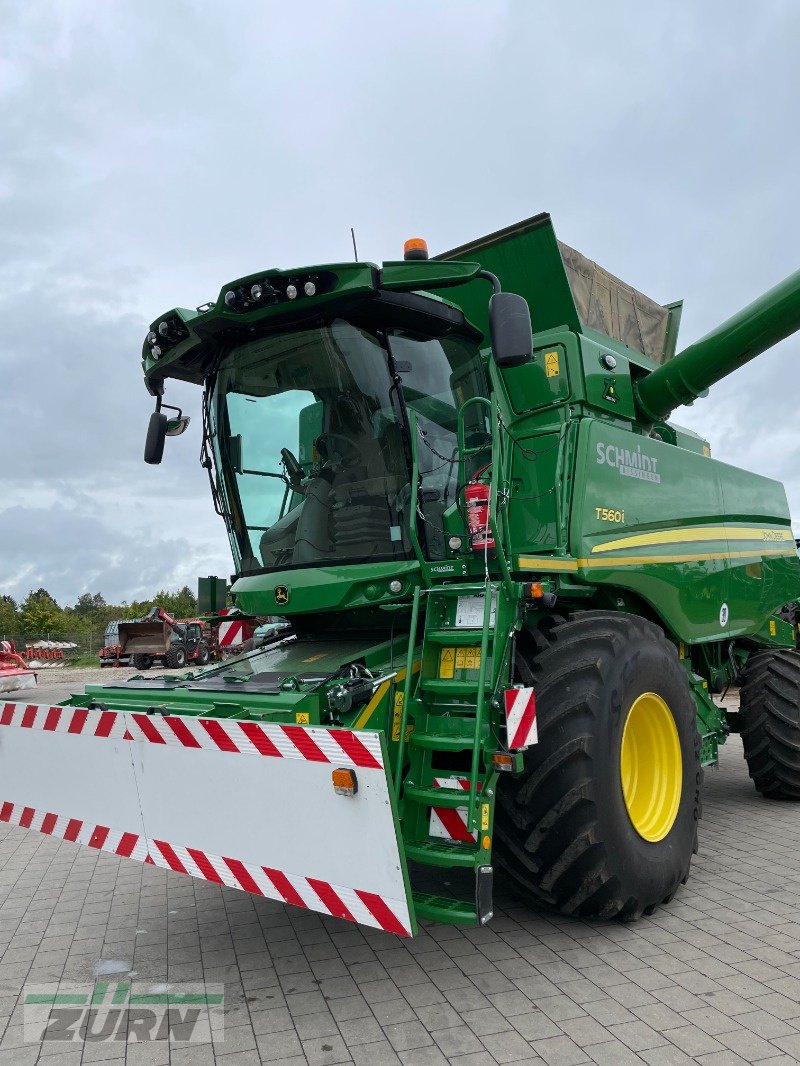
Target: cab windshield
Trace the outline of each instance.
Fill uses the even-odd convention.
[[[272,335],[235,348],[223,359],[210,391],[209,424],[220,489],[239,572],[408,559],[413,555],[409,538],[410,460],[407,407],[415,407],[419,416],[420,534],[430,558],[440,558],[444,550],[443,515],[457,498],[456,410],[468,396],[485,390],[479,352],[474,344],[450,337],[432,340],[394,329],[379,335],[340,318],[325,326]]]

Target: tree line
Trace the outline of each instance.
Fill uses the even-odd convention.
[[[43,587],[31,592],[19,604],[10,595],[0,595],[0,639],[24,636],[27,640],[45,637],[56,639],[62,636],[102,631],[110,621],[142,617],[155,603],[177,618],[194,617],[198,610],[196,597],[187,585],[176,592],[161,589],[151,599],[110,605],[101,593],[83,593],[73,606],[61,606]]]

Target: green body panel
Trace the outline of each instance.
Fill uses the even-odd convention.
[[[415,561],[340,566],[328,566],[238,577],[232,588],[238,607],[251,614],[277,613],[290,617],[316,612],[339,612],[382,607],[406,603],[410,593],[419,581],[419,564]],[[389,587],[390,581],[401,581],[401,590],[393,593]]]
[[[578,577],[594,584],[609,583],[636,593],[660,616],[670,631],[682,642],[698,642],[753,634],[765,619],[789,600],[800,583],[800,564],[794,544],[783,485],[646,436],[638,435],[590,417],[581,422],[577,445],[570,525],[570,554],[575,558]],[[725,604],[726,625],[719,622]]]

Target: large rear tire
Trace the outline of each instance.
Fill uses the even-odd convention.
[[[658,627],[639,617],[620,613],[584,612],[551,629],[547,648],[519,641],[520,679],[535,686],[539,742],[527,750],[523,772],[500,781],[495,821],[495,854],[500,865],[534,906],[543,903],[580,918],[633,920],[670,900],[681,883],[685,883],[696,846],[702,776],[695,707],[687,675],[672,644]]]
[[[800,654],[786,648],[752,655],[745,668],[740,691],[741,732],[749,773],[758,792],[771,799],[800,800]]]

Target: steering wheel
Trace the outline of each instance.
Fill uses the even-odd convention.
[[[291,451],[287,448],[281,448],[281,458],[286,470],[289,481],[292,486],[296,486],[302,481],[305,476],[305,472],[297,459]]]
[[[354,461],[360,458],[360,450],[357,444],[352,440],[346,436],[337,432],[329,431],[323,435],[323,439],[329,459],[334,457],[330,455],[330,449],[326,446],[333,443],[334,449],[338,454],[338,458],[343,462],[350,461]]]

